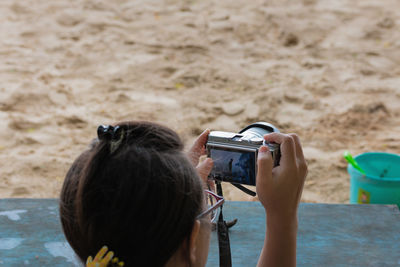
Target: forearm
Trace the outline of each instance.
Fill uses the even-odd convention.
[[[292,267],[296,266],[296,252],[297,230],[298,224],[296,216],[294,219],[286,220],[277,220],[273,218],[267,218],[267,227],[265,239],[263,248],[260,255],[258,265],[260,267],[268,266],[269,267]]]

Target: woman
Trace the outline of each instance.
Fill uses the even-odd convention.
[[[164,126],[148,122],[127,122],[111,126],[100,126],[98,130],[98,140],[93,143],[90,149],[82,153],[73,164],[67,174],[61,194],[60,203],[60,216],[65,235],[72,248],[83,262],[88,259],[88,265],[102,261],[104,265],[111,264],[118,265],[118,260],[112,261],[113,253],[106,254],[107,248],[100,249],[105,245],[112,249],[127,266],[206,266],[211,229],[211,215],[217,206],[206,206],[206,199],[213,197],[218,198],[213,193],[204,191],[204,185],[212,166],[212,160],[208,159],[199,164],[199,157],[204,155],[208,131],[201,134],[188,154],[183,153],[183,145],[177,134]],[[266,211],[268,230],[259,260],[259,266],[296,266],[297,211],[307,170],[299,139],[295,134],[286,135],[278,133],[273,133],[265,136],[266,141],[280,143],[282,156],[280,166],[273,168],[272,159],[267,147],[263,146],[259,149],[257,183],[256,188],[259,199]],[[100,251],[93,261],[90,256]]]

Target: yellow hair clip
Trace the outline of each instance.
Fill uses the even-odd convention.
[[[110,261],[112,265],[113,266],[117,266],[121,267],[124,266],[124,262],[120,261],[119,261],[117,257],[113,259],[114,253],[110,250],[107,254],[108,249],[107,246],[103,246],[96,255],[94,259],[90,256],[87,258],[86,267],[105,267],[109,266]]]

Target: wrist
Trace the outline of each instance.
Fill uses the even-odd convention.
[[[293,213],[295,214],[268,214],[267,212],[266,220],[268,229],[275,228],[273,229],[278,229],[293,230],[297,231],[298,225],[298,221],[297,212]]]
[[[288,216],[280,213],[273,214],[268,214],[267,219],[267,227],[262,254],[260,257],[259,266],[296,266],[296,255],[297,233],[297,226],[298,224],[297,215],[292,215]]]

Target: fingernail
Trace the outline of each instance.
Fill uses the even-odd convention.
[[[265,153],[269,151],[268,147],[266,146],[261,146],[259,150],[260,153]]]
[[[114,254],[115,253],[111,251],[109,255],[109,259],[111,260],[113,258]]]

